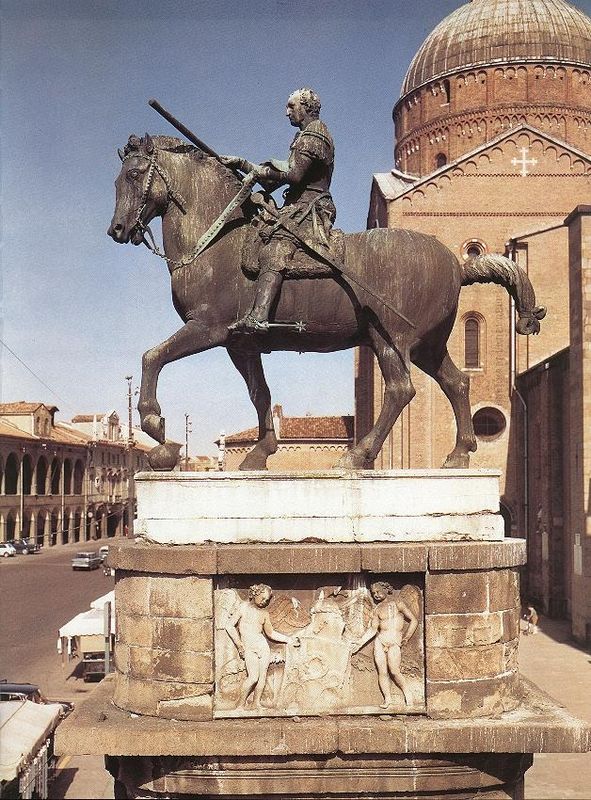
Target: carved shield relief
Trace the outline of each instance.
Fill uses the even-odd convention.
[[[423,597],[422,575],[400,574],[361,576],[357,574],[317,576],[235,576],[220,579],[215,594],[215,717],[312,715],[317,714],[395,714],[424,712],[425,699]]]

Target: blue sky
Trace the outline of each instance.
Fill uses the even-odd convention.
[[[378,0],[366,2],[322,0],[251,0],[247,2],[190,0],[76,0],[1,0],[1,81],[2,301],[1,338],[49,388],[51,392],[3,348],[0,353],[1,401],[36,400],[57,404],[60,418],[114,408],[126,419],[126,374],[139,383],[141,354],[182,325],[171,304],[168,274],[162,262],[143,248],[117,246],[105,234],[114,209],[114,180],[121,166],[116,151],[132,133],[173,133],[173,129],[146,104],[154,96],[217,152],[237,154],[254,161],[286,157],[293,132],[283,114],[287,96],[298,86],[312,85],[322,98],[322,114],[337,143],[333,186],[338,226],[349,232],[365,228],[372,173],[390,169],[393,162],[392,109],[411,58],[433,26],[461,4],[455,0]],[[213,442],[223,428],[228,433],[255,426],[256,416],[243,383],[222,348],[164,367],[158,391],[170,438],[184,441],[184,413],[192,417],[191,453],[215,452]],[[272,354],[264,360],[274,402],[282,403],[286,415],[353,413],[353,358],[351,352],[329,355]],[[590,14],[591,0],[577,4]]]

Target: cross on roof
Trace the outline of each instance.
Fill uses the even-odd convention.
[[[525,147],[521,147],[521,159],[513,158],[511,162],[514,167],[521,167],[521,176],[524,177],[529,174],[528,170],[528,166],[534,166],[538,163],[537,159],[533,158],[528,159],[527,156],[529,153],[529,148]]]

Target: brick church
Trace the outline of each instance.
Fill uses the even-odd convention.
[[[470,465],[501,469],[502,510],[508,534],[528,539],[528,566],[524,574],[523,595],[548,615],[569,617],[576,639],[591,641],[591,19],[565,0],[471,0],[444,19],[423,42],[410,65],[393,112],[395,143],[393,169],[374,176],[367,227],[402,227],[437,235],[460,259],[487,252],[509,255],[527,270],[540,303],[549,308],[539,337],[514,337],[513,310],[506,289],[489,284],[464,287],[449,350],[454,362],[470,376],[473,419],[479,447]],[[453,446],[455,428],[450,405],[432,380],[413,368],[414,400],[403,412],[375,462],[375,469],[440,467]],[[371,352],[362,347],[356,357],[356,439],[372,426],[382,404],[383,384]]]

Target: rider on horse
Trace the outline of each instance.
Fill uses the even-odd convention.
[[[292,126],[300,128],[291,145],[288,161],[270,161],[258,166],[234,156],[221,156],[220,160],[228,167],[237,167],[245,173],[254,172],[256,179],[269,192],[287,184],[283,194],[285,203],[276,215],[261,213],[259,234],[263,242],[259,257],[260,273],[258,279],[255,298],[251,309],[243,318],[230,325],[229,329],[248,333],[268,331],[269,314],[280,289],[284,276],[296,251],[304,249],[303,242],[312,244],[314,250],[330,252],[329,236],[337,212],[329,191],[334,163],[334,142],[326,126],[319,118],[320,100],[314,90],[303,88],[294,92],[287,101],[286,114]]]

